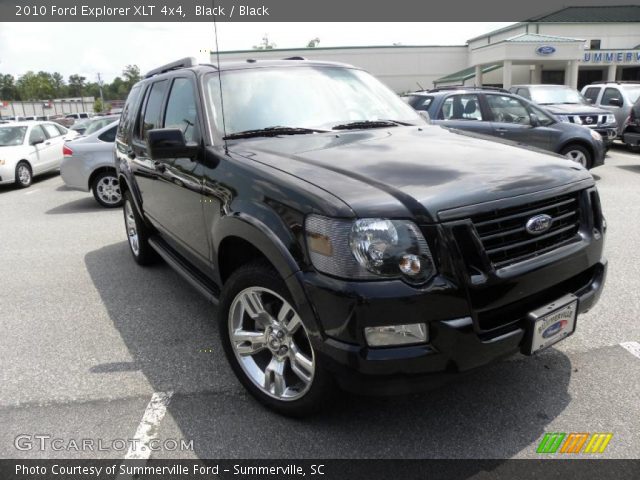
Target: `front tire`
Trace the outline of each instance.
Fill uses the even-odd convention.
[[[580,164],[587,169],[591,168],[593,163],[592,156],[589,150],[585,147],[581,145],[575,144],[571,144],[564,147],[560,153],[570,160]]]
[[[100,205],[106,208],[113,208],[121,206],[123,204],[123,200],[118,179],[115,171],[108,171],[97,174],[95,178],[93,179],[91,188],[95,199]]]
[[[150,231],[140,216],[133,202],[130,192],[126,191],[124,195],[124,205],[123,209],[125,225],[129,247],[135,261],[140,265],[148,265],[153,263],[157,260],[158,256],[149,243]]]
[[[311,343],[309,334],[294,306],[285,283],[274,269],[264,261],[243,266],[233,273],[225,284],[222,294],[218,314],[221,340],[227,357],[235,374],[246,389],[263,404],[279,413],[290,416],[304,416],[316,411],[323,405],[334,390],[333,379],[322,367]]]
[[[25,161],[21,161],[16,165],[15,178],[15,183],[18,188],[25,188],[29,187],[32,183],[32,170],[29,164]]]

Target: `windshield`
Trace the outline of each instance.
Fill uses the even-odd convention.
[[[583,96],[577,91],[570,88],[558,87],[536,87],[530,89],[531,93],[532,101],[541,105],[550,104],[585,104],[587,103]]]
[[[424,120],[394,93],[369,74],[359,70],[339,67],[306,67],[258,68],[223,72],[221,77],[226,131],[227,135],[240,132],[278,126],[318,129],[329,129],[337,125],[358,121],[392,120],[410,124],[423,124]],[[206,77],[206,87],[210,101],[214,104],[213,115],[218,132],[223,130],[221,115],[219,79],[217,73]]]
[[[640,85],[623,85],[622,87],[625,91],[631,103],[635,103],[638,99],[640,96]]]
[[[0,127],[0,147],[9,146],[17,146],[23,144],[27,128],[26,126],[13,126],[9,127]]]

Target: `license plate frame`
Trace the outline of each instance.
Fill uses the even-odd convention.
[[[578,311],[578,298],[572,294],[568,294],[538,309],[531,312],[527,315],[528,327],[528,335],[522,352],[530,356],[538,353],[563,340],[574,333],[576,327]]]

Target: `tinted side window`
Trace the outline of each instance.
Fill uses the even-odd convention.
[[[114,126],[100,135],[99,134],[98,139],[104,142],[111,143],[115,142],[115,139],[117,130],[117,126]]]
[[[603,95],[601,103],[603,105],[611,105],[611,100],[615,98],[620,99],[622,99],[622,96],[618,89],[614,88],[606,88]]]
[[[439,119],[450,120],[483,120],[477,95],[473,94],[468,94],[464,95],[453,95],[449,97],[444,101],[440,114]]]
[[[57,128],[56,129],[60,132],[60,135],[65,135],[67,133],[67,129],[66,129],[60,125],[56,124],[53,125]]]
[[[135,118],[138,110],[139,103],[142,87],[138,84],[133,87],[128,96],[121,117],[118,133],[118,137],[123,143],[128,143],[130,139],[130,131],[132,126],[135,122]]]
[[[37,125],[31,130],[29,137],[29,143],[32,144],[35,142],[42,142],[46,141],[46,136],[41,126]]]
[[[585,98],[586,98],[592,101],[592,103],[596,103],[598,95],[600,91],[600,87],[589,87],[591,88],[587,88],[584,94]]]
[[[427,111],[432,102],[434,97],[430,96],[418,95],[414,95],[409,97],[408,104],[416,110],[420,110]]]
[[[145,108],[142,125],[141,139],[145,139],[148,131],[160,127],[161,123],[162,104],[168,84],[168,80],[161,80],[152,85]]]
[[[177,78],[173,83],[167,104],[164,123],[164,128],[178,128],[183,132],[186,141],[197,141],[199,136],[195,95],[193,84],[188,78]]]
[[[499,95],[486,95],[487,102],[493,116],[494,122],[511,123],[526,125],[530,125],[531,122],[528,109],[521,101],[514,97]]]

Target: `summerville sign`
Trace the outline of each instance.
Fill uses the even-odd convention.
[[[640,50],[607,51],[599,51],[589,51],[585,52],[581,63],[597,64],[608,63],[629,63],[633,64],[637,63],[640,64]]]

